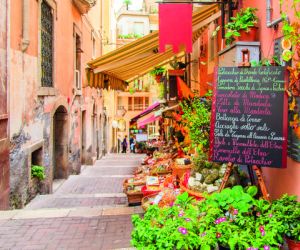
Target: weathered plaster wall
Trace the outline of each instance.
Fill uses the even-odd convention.
[[[100,120],[100,116],[103,112],[102,100],[98,90],[87,87],[85,75],[86,62],[91,59],[93,50],[92,35],[92,30],[98,30],[98,26],[93,28],[86,17],[81,16],[71,1],[58,1],[54,13],[54,72],[53,93],[49,95],[41,95],[39,51],[39,1],[30,0],[30,44],[26,51],[21,51],[22,33],[22,0],[12,1],[11,18],[12,27],[10,49],[11,57],[10,66],[11,70],[10,89],[11,124],[10,137],[11,145],[10,160],[11,176],[10,180],[11,190],[11,207],[21,208],[28,200],[28,190],[30,179],[31,154],[39,144],[42,148],[42,164],[45,168],[46,178],[43,182],[43,192],[52,192],[52,185],[54,173],[53,167],[57,164],[54,159],[55,148],[55,114],[60,106],[67,112],[63,115],[66,120],[67,130],[63,132],[63,141],[67,142],[65,147],[67,163],[66,177],[71,174],[80,174],[81,162],[81,136],[82,132],[87,134],[87,147],[90,153],[86,159],[91,163],[96,154],[96,141],[91,140],[96,137],[96,131],[101,129],[99,121],[93,130],[91,119],[94,110],[96,112],[95,117]],[[74,75],[74,68],[75,46],[73,33],[75,25],[81,39],[81,47],[83,51],[81,57],[82,91],[75,90]],[[87,110],[86,131],[82,131],[81,110]],[[100,51],[100,39],[96,34],[96,53]]]
[[[10,30],[9,25],[9,3],[5,0],[0,0],[0,8],[2,12],[0,16],[0,171],[1,175],[0,180],[0,210],[8,209],[9,205],[9,174],[10,176],[9,167],[9,125],[8,121],[9,117],[9,112],[7,103],[8,95],[8,86],[9,70],[7,64],[9,53],[8,46],[9,48],[9,34]]]

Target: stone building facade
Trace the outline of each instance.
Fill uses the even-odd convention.
[[[0,210],[9,208],[9,140],[8,135],[9,131],[8,126],[9,126],[8,119],[8,104],[7,106],[8,98],[8,71],[7,62],[9,53],[8,50],[9,35],[8,30],[9,23],[8,20],[9,16],[8,14],[9,6],[6,0],[1,0],[0,3],[1,14],[0,17]]]
[[[53,181],[57,179],[66,179],[71,174],[79,174],[82,164],[91,164],[105,152],[105,125],[106,115],[103,108],[102,90],[88,87],[85,72],[86,62],[100,54],[101,42],[99,31],[99,24],[97,12],[100,8],[101,1],[91,0],[70,0],[66,1],[48,0],[16,0],[10,1],[10,59],[9,63],[10,73],[9,89],[10,93],[10,180],[10,207],[15,208],[23,207],[30,198],[31,174],[31,165],[37,165],[44,166],[46,177],[42,185],[42,192],[51,194]]]

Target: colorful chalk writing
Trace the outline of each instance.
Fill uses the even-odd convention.
[[[218,69],[215,80],[212,113],[210,145],[210,157],[212,161],[221,162],[230,162],[238,164],[253,165],[275,167],[286,167],[286,162],[287,132],[286,124],[287,118],[286,116],[287,104],[284,88],[285,78],[285,67],[261,67],[249,68],[223,67]]]

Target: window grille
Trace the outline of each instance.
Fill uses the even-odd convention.
[[[53,15],[52,8],[44,1],[42,1],[41,6],[41,85],[44,87],[52,87],[53,85]]]

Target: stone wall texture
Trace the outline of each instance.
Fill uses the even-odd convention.
[[[103,101],[98,89],[92,89],[87,86],[85,74],[86,63],[91,60],[93,51],[93,42],[92,37],[96,38],[96,52],[100,52],[100,36],[94,32],[100,28],[91,26],[93,20],[88,20],[89,16],[82,16],[71,1],[56,1],[53,23],[54,27],[53,38],[53,87],[45,88],[41,87],[41,52],[40,29],[39,25],[40,5],[42,1],[30,0],[29,19],[30,26],[29,31],[29,47],[25,50],[21,50],[23,29],[22,22],[22,4],[18,1],[11,1],[10,20],[15,20],[11,22],[10,47],[10,59],[9,63],[10,73],[9,89],[10,93],[10,148],[10,208],[22,208],[32,197],[32,185],[36,182],[31,179],[31,166],[38,159],[38,164],[44,166],[46,177],[42,182],[41,193],[52,193],[53,178],[67,178],[71,174],[80,174],[81,164],[92,164],[97,156],[97,145],[100,145],[97,132],[102,133],[101,128],[100,116],[103,115]],[[76,89],[74,65],[76,56],[75,49],[75,33],[80,36],[81,48],[85,52],[80,54],[81,60],[81,89]],[[4,32],[2,25],[2,14],[1,16],[0,33]],[[5,0],[0,0],[1,6],[5,6]],[[82,118],[82,111],[85,111],[85,122]],[[84,137],[85,148],[82,147]],[[0,77],[3,75],[0,67]],[[0,53],[4,53],[0,48]],[[97,118],[92,120],[92,116]]]

